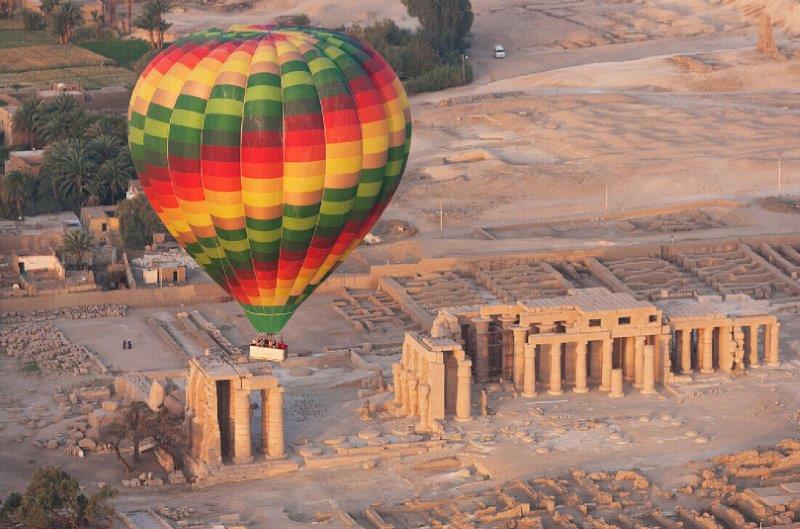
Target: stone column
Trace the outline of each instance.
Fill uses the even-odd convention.
[[[636,339],[633,337],[628,337],[624,339],[623,370],[624,380],[629,381],[634,380],[635,374]]]
[[[193,417],[191,421],[191,454],[199,459],[203,459],[202,448],[202,444],[204,436],[203,433],[203,423],[201,419],[197,417]]]
[[[733,357],[731,349],[731,341],[732,331],[731,327],[727,325],[719,326],[718,337],[718,348],[719,366],[721,370],[727,373],[731,373],[733,366]]]
[[[644,360],[645,336],[637,336],[634,341],[635,345],[634,360],[634,382],[633,384],[634,388],[641,389],[642,387],[644,375]]]
[[[691,329],[684,329],[679,331],[680,335],[680,363],[681,373],[685,374],[689,374],[692,372],[691,349]]]
[[[611,387],[609,395],[610,397],[615,398],[624,397],[623,384],[623,372],[622,368],[617,368],[612,370],[611,375]]]
[[[766,345],[767,343],[769,348],[765,347],[766,366],[775,367],[780,365],[779,339],[780,327],[780,323],[774,322],[766,327],[767,333],[769,339],[764,341]]]
[[[428,385],[424,384],[420,384],[418,388],[419,414],[420,419],[418,428],[422,431],[426,431],[430,429],[429,418],[429,395],[430,389]]]
[[[402,394],[401,385],[399,382],[400,374],[402,367],[398,361],[392,364],[393,383],[394,389],[394,395],[393,402],[396,407],[400,407],[402,404]]]
[[[643,352],[643,375],[641,392],[644,394],[655,394],[655,347],[651,345],[645,345]]]
[[[713,342],[712,329],[708,327],[702,327],[698,329],[698,357],[700,368],[700,372],[704,374],[713,373]]]
[[[562,355],[561,343],[550,344],[550,350],[549,354],[550,358],[550,381],[548,394],[553,395],[559,395],[563,394],[562,387],[562,363],[561,359]]]
[[[268,390],[264,389],[260,390],[261,404],[261,452],[267,454],[268,450],[269,415],[269,407]]]
[[[469,360],[458,361],[457,377],[456,414],[456,420],[462,422],[471,420],[471,374],[472,362]]]
[[[602,357],[601,380],[600,390],[607,392],[611,390],[611,386],[613,362],[613,339],[607,339],[602,341]]]
[[[516,316],[512,315],[501,315],[499,318],[502,328],[502,336],[501,377],[509,380],[513,380],[513,370],[515,349],[514,344],[514,333],[513,328],[516,323]]]
[[[395,382],[396,389],[400,394],[400,413],[408,413],[410,403],[409,402],[407,387],[407,375],[408,373],[402,366],[398,373],[398,378]]]
[[[491,319],[487,317],[479,316],[472,319],[474,325],[476,336],[475,366],[476,376],[476,382],[482,383],[488,381],[489,375],[489,327]]]
[[[513,379],[515,387],[520,391],[523,389],[524,381],[525,353],[525,348],[528,332],[528,326],[517,325],[512,327],[514,335],[514,350],[513,373]]]
[[[408,379],[409,408],[409,415],[418,415],[418,381],[416,377],[412,375]]]
[[[233,415],[234,421],[231,426],[234,432],[233,455],[233,462],[236,464],[245,464],[253,461],[250,421],[251,417],[251,408],[249,394],[249,389],[246,385],[244,388],[232,388],[232,396],[234,411]],[[234,381],[231,384],[233,387]]]
[[[755,368],[759,367],[759,358],[758,345],[759,329],[759,325],[752,325],[748,327],[747,338],[747,351],[749,367]]]
[[[587,349],[587,342],[583,341],[579,341],[575,343],[575,382],[573,390],[576,393],[588,393]]]
[[[281,386],[270,389],[268,402],[269,414],[268,443],[268,455],[272,458],[281,458],[285,457],[284,435],[283,412],[283,396],[284,390]]]
[[[530,398],[536,396],[536,370],[535,366],[536,360],[536,346],[530,343],[525,345],[524,356],[524,374],[523,389],[522,396]]]

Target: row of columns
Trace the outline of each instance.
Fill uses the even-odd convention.
[[[394,403],[400,414],[419,416],[419,427],[423,430],[428,430],[431,425],[430,405],[431,387],[425,383],[421,383],[413,369],[407,369],[401,361],[392,365],[394,388]],[[471,399],[472,361],[466,360],[458,360],[456,376],[456,400],[455,419],[461,421],[471,420]],[[444,390],[436,393],[444,397]]]
[[[696,353],[697,364],[700,372],[705,374],[714,372],[714,328],[718,329],[717,336],[718,365],[721,370],[729,372],[733,369],[734,365],[742,362],[746,356],[748,366],[757,368],[760,364],[758,343],[760,323],[751,325],[739,326],[724,325],[716,327],[706,326],[697,328]],[[781,325],[777,322],[764,324],[764,358],[767,366],[776,366],[780,364],[779,345],[779,330]],[[681,373],[688,374],[693,371],[692,360],[692,328],[677,330],[679,368]],[[741,357],[737,356],[736,343],[741,344]]]
[[[516,387],[521,390],[524,397],[536,397],[536,365],[537,345],[534,340],[535,335],[527,338],[528,328],[517,325],[514,329],[515,336],[514,353],[514,382]],[[630,362],[625,362],[631,366],[633,375],[633,386],[645,394],[655,394],[655,346],[645,344],[644,337],[637,337],[637,347]],[[622,368],[613,369],[613,341],[609,339],[601,340],[601,366],[600,391],[615,393],[614,388],[618,385],[620,392],[623,374]],[[588,341],[564,342],[572,345],[575,357],[575,376],[573,393],[588,393]],[[548,344],[551,351],[556,350],[556,354],[549,354],[549,383],[548,394],[553,395],[563,394],[560,343]],[[615,370],[620,378],[620,384],[614,384]]]
[[[261,421],[261,452],[272,458],[283,458],[285,454],[283,415],[283,394],[284,390],[281,386],[260,390],[262,412]],[[231,427],[232,441],[230,445],[233,451],[232,457],[234,464],[246,464],[253,461],[251,433],[251,415],[250,388],[246,387],[231,388]]]

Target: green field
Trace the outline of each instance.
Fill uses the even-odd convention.
[[[15,20],[0,20],[0,49],[57,43],[57,39],[45,31],[28,31],[23,28],[21,21]],[[0,54],[0,66],[4,60],[2,54]]]
[[[11,89],[42,89],[51,88],[54,83],[61,82],[67,83],[76,82],[86,89],[95,89],[114,85],[133,86],[137,76],[133,71],[121,67],[111,66],[84,66],[76,67],[33,70],[24,72],[0,73],[0,91]]]
[[[139,39],[124,40],[120,39],[105,41],[93,41],[81,43],[80,46],[95,53],[112,59],[122,66],[130,66],[150,50],[150,46],[146,41]]]
[[[128,40],[95,41],[77,45],[73,44],[59,45],[56,38],[45,31],[28,31],[24,29],[20,20],[0,20],[0,90],[17,89],[46,89],[58,82],[78,82],[84,89],[95,89],[113,85],[133,86],[137,75],[127,67],[149,50],[148,43],[140,40]]]

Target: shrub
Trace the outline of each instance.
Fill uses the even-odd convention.
[[[415,78],[406,80],[404,84],[407,93],[411,95],[425,92],[436,91],[455,86],[459,86],[464,84],[464,76],[468,84],[472,79],[472,72],[468,63],[466,66],[466,71],[462,73],[462,69],[461,65],[442,64]]]
[[[307,14],[301,13],[299,14],[295,14],[280,16],[275,18],[275,22],[281,24],[299,26],[307,26],[311,25],[311,19]]]
[[[43,30],[46,26],[46,21],[44,16],[41,12],[28,8],[24,7],[17,10],[17,15],[23,20],[24,28],[29,31],[34,31]]]
[[[84,26],[75,30],[72,40],[85,48],[100,54],[106,55],[82,44],[93,41],[109,41],[118,37],[118,32],[110,27],[97,24],[93,24],[91,25]]]
[[[22,495],[17,492],[13,492],[6,497],[2,503],[2,507],[0,507],[0,521],[7,521],[11,518],[22,503]]]

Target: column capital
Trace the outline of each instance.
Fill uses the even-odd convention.
[[[498,317],[498,321],[505,327],[507,326],[511,326],[516,323],[517,317],[517,316],[510,314],[503,314]]]
[[[472,322],[475,326],[476,332],[479,334],[485,334],[488,330],[489,325],[491,321],[491,317],[481,316],[477,316],[471,319]]]

